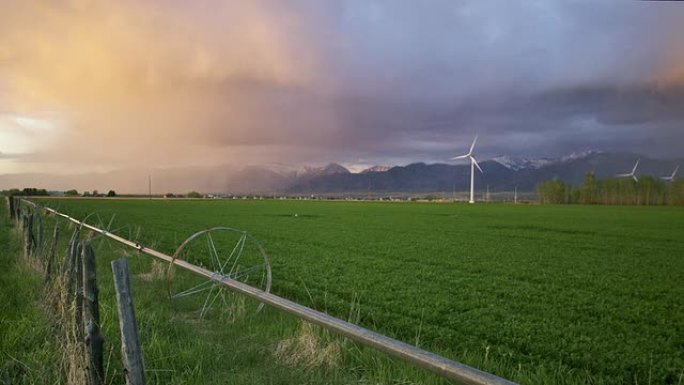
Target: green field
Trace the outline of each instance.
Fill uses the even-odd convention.
[[[119,233],[169,254],[189,235],[210,226],[231,226],[248,231],[267,249],[273,269],[273,293],[346,319],[358,304],[360,324],[443,355],[523,383],[684,383],[684,210],[676,208],[577,206],[485,205],[294,201],[80,200],[41,201],[78,218],[94,212],[88,223],[107,222],[115,215],[112,228],[130,224]],[[350,375],[336,373],[343,383],[364,374],[357,366],[387,366],[375,356],[360,356],[344,364],[356,368]],[[159,295],[139,305],[154,311],[164,294],[163,281],[151,284],[137,283]],[[157,324],[172,322],[168,308],[157,317],[147,318],[143,307],[141,317]],[[410,381],[429,382],[436,379],[408,373]],[[222,347],[216,340],[206,343],[218,353]],[[323,372],[305,381],[320,384]],[[166,373],[159,381],[178,378]],[[184,354],[179,346],[176,351],[157,354]]]

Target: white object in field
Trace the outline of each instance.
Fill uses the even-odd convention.
[[[470,160],[471,164],[471,170],[470,193],[470,198],[469,203],[475,203],[474,196],[474,172],[475,166],[482,174],[483,172],[476,160],[473,153],[476,142],[477,142],[478,136],[476,135],[473,141],[467,154],[450,158],[452,160],[466,159],[466,158]]]
[[[638,158],[631,172],[630,173],[622,174],[617,174],[616,177],[630,177],[636,182],[638,182],[638,178],[635,174],[636,171],[640,161]]]
[[[205,318],[214,303],[222,305],[227,309],[234,309],[245,306],[243,304],[229,303],[233,293],[226,293],[225,288],[214,280],[188,276],[176,277],[172,286],[172,271],[175,259],[180,259],[198,266],[202,266],[211,270],[216,277],[221,279],[225,278],[242,282],[265,292],[270,292],[271,284],[271,269],[269,260],[262,246],[246,232],[238,229],[227,227],[215,227],[197,232],[185,240],[177,249],[168,268],[166,276],[168,293],[170,298],[179,302],[179,306],[191,309],[199,307],[197,301],[193,307],[193,300],[186,297],[201,293],[206,295],[199,311],[199,318]],[[262,302],[256,308],[257,313],[264,307]]]
[[[662,177],[660,178],[666,181],[671,182],[675,179],[676,174],[678,171],[680,166],[678,165],[677,165],[673,172],[670,176]]]

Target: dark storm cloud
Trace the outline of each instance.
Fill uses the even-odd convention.
[[[477,132],[481,135],[481,152],[488,156],[503,154],[530,155],[561,155],[570,152],[597,149],[641,152],[660,151],[667,157],[681,154],[680,143],[684,142],[684,87],[676,86],[663,88],[649,85],[627,86],[596,85],[591,87],[558,88],[528,95],[457,98],[453,97],[438,101],[419,97],[377,96],[346,96],[312,95],[309,91],[279,90],[241,96],[244,125],[225,130],[221,125],[209,129],[209,135],[203,136],[216,145],[280,145],[294,148],[317,147],[325,150],[329,157],[320,161],[331,161],[357,156],[394,159],[403,157],[408,161],[444,161],[467,145]],[[265,105],[269,116],[261,116]]]
[[[344,58],[334,66],[340,78],[345,80],[342,89],[373,96],[362,105],[344,104],[344,117],[355,124],[347,129],[348,135],[355,136],[372,129],[378,138],[387,138],[390,145],[420,156],[428,156],[435,160],[449,152],[445,149],[447,142],[462,143],[476,132],[482,133],[481,151],[492,153],[543,153],[623,146],[632,151],[659,150],[670,155],[682,154],[676,143],[684,140],[681,128],[683,96],[681,91],[684,45],[678,37],[684,34],[684,8],[677,4],[626,2],[448,2],[431,2],[430,6],[418,7],[413,3],[376,1],[339,7],[333,13],[334,25],[349,34],[339,56]],[[380,148],[387,149],[388,142],[374,142]],[[667,137],[656,144],[649,137]]]
[[[339,158],[365,157],[436,161],[445,159],[467,143],[476,132],[482,134],[481,151],[492,156],[500,153],[556,155],[589,149],[620,149],[628,151],[659,151],[665,155],[681,155],[678,143],[684,142],[682,77],[684,45],[678,38],[684,31],[684,8],[678,5],[613,2],[466,2],[434,1],[420,7],[413,2],[375,1],[367,2],[346,2],[314,6],[307,19],[325,70],[320,88],[263,90],[251,101],[254,106],[268,105],[268,118],[259,118],[260,108],[247,120],[250,132],[263,132],[240,143],[282,143],[294,147],[322,146]],[[228,143],[235,138],[222,136]],[[215,128],[222,135],[221,126]]]

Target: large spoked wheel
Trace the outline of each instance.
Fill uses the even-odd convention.
[[[182,260],[213,272],[219,280],[226,278],[235,280],[269,293],[271,286],[271,267],[267,256],[262,246],[246,232],[238,229],[226,227],[215,227],[197,232],[185,240],[178,248],[173,256],[173,260]],[[216,282],[180,269],[174,269],[174,264],[170,263],[167,272],[167,288],[169,296],[176,309],[198,314],[199,318],[216,317],[227,314],[231,317],[241,314],[260,312],[264,305],[248,299],[243,295],[231,291]]]

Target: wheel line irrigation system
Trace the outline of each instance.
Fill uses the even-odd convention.
[[[348,322],[296,303],[265,291],[260,290],[224,275],[211,271],[144,246],[107,231],[88,224],[48,207],[43,207],[29,200],[21,199],[21,202],[64,218],[80,226],[139,251],[206,278],[231,290],[266,304],[367,346],[371,347],[464,385],[514,385],[515,383],[494,375],[446,358]]]

